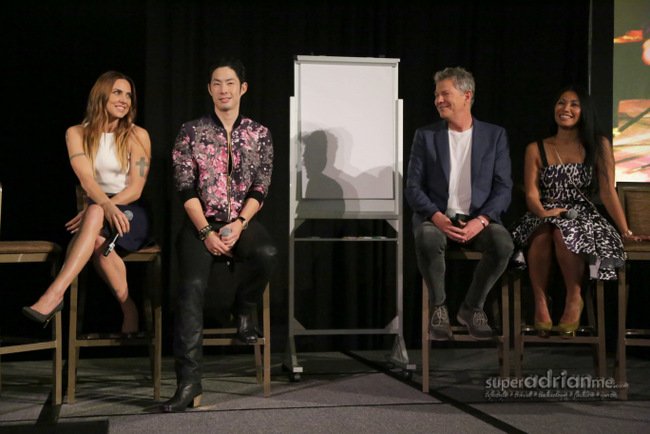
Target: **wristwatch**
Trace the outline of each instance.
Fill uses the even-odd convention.
[[[248,227],[248,222],[244,217],[240,216],[236,218],[238,219],[236,220],[240,220],[242,223],[242,230],[246,230]]]

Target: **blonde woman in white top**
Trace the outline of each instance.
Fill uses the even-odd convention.
[[[129,220],[123,211],[140,198],[149,170],[151,154],[151,144],[147,131],[133,123],[136,113],[136,95],[133,80],[119,72],[109,71],[99,77],[89,95],[85,118],[82,124],[70,127],[66,133],[67,149],[71,165],[82,187],[90,199],[88,207],[65,225],[74,236],[69,245],[65,262],[57,277],[47,290],[33,306],[23,308],[23,313],[29,318],[37,322],[47,324],[56,312],[62,310],[65,291],[91,257],[97,271],[113,291],[123,311],[122,333],[138,332],[138,314],[136,306],[129,296],[125,264],[115,250],[104,256],[112,232],[120,233],[118,244],[129,250],[138,250],[147,240],[146,216],[140,207],[133,211],[133,222]]]

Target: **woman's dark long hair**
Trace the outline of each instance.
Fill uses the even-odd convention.
[[[600,126],[596,109],[592,98],[586,90],[586,89],[579,85],[568,85],[559,91],[554,99],[555,104],[565,92],[571,91],[576,93],[580,102],[581,111],[577,126],[579,139],[585,150],[585,166],[592,169],[591,183],[587,186],[587,191],[592,194],[598,191],[598,179],[601,172],[607,176],[604,159],[603,144],[603,139],[604,135]],[[558,127],[554,122],[556,133]]]

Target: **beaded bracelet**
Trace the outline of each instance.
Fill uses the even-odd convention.
[[[198,231],[198,234],[201,241],[202,239],[202,241],[209,237],[209,235],[215,230],[213,230],[211,225],[207,225]]]

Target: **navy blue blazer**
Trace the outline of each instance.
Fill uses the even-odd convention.
[[[446,121],[443,120],[418,129],[415,134],[408,167],[405,193],[407,201],[414,212],[413,219],[413,228],[417,228],[422,222],[429,219],[438,211],[445,213],[449,197],[450,156],[448,130]],[[512,188],[511,169],[508,140],[505,129],[495,125],[479,121],[473,117],[473,124],[471,158],[471,202],[469,211],[471,216],[485,215],[501,224],[501,216],[510,205]]]

